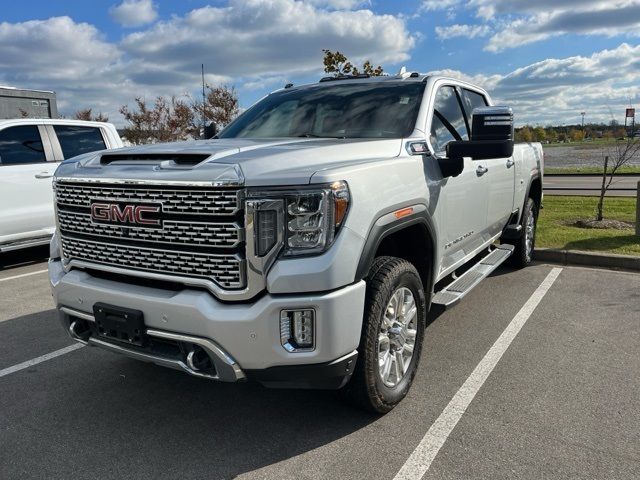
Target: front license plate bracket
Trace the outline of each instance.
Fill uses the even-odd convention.
[[[100,303],[96,303],[93,307],[95,321],[94,328],[94,334],[100,338],[117,341],[142,347],[146,345],[147,339],[144,322],[143,315],[141,311]]]

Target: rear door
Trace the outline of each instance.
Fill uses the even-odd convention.
[[[53,232],[55,223],[53,205],[52,178],[57,165],[53,160],[52,149],[44,127],[40,124],[10,126],[0,130],[0,243],[4,243],[27,238],[43,236]]]
[[[486,226],[487,204],[487,179],[478,168],[484,165],[465,157],[463,171],[459,176],[443,178],[435,181],[434,191],[439,191],[436,213],[439,222],[442,241],[443,259],[439,273],[443,272],[459,262],[482,245],[485,240],[483,233]],[[455,140],[469,140],[469,134],[460,98],[456,86],[442,85],[437,89],[431,116],[429,142],[437,157],[445,157],[446,144]]]
[[[513,210],[515,179],[515,165],[512,158],[495,158],[481,161],[488,170],[485,176],[488,183],[487,226],[489,234],[493,236],[501,232],[508,220]],[[461,95],[469,128],[472,124],[471,119],[473,108],[483,107],[489,105],[483,93],[464,88],[460,88]]]

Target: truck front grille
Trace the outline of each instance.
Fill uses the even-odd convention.
[[[54,186],[63,257],[66,264],[73,262],[99,269],[108,266],[137,271],[135,275],[160,274],[171,277],[196,278],[212,282],[223,289],[240,289],[246,287],[246,268],[241,190],[237,188],[190,187],[107,184],[58,180]],[[160,211],[157,215],[160,225],[152,227],[132,224],[126,219],[100,223],[91,217],[91,207],[93,203],[116,205],[123,210],[126,205],[158,206]]]
[[[229,248],[236,247],[242,239],[242,228],[236,223],[218,223],[170,221],[163,221],[163,229],[149,229],[125,227],[114,225],[92,223],[90,214],[59,210],[58,217],[60,228],[70,233],[83,234],[101,237],[110,237],[128,240],[134,240],[172,244],[194,245]]]

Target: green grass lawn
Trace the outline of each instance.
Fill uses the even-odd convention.
[[[598,197],[566,196],[544,196],[544,208],[540,211],[536,241],[536,247],[558,248],[570,250],[599,251],[631,255],[640,255],[640,237],[636,237],[633,229],[624,230],[604,229],[589,229],[570,226],[565,223],[581,219],[594,218]],[[604,210],[605,218],[631,222],[635,222],[635,209],[636,199],[632,197],[609,197],[605,199]]]
[[[594,166],[585,166],[583,167],[546,167],[544,171],[547,174],[575,174],[598,175],[602,175],[602,167]],[[640,166],[634,165],[627,166],[624,166],[619,169],[617,173],[624,174],[640,174]]]

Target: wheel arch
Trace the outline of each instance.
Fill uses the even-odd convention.
[[[422,280],[428,301],[433,290],[435,270],[436,237],[435,228],[426,209],[387,223],[383,220],[394,212],[379,217],[370,230],[360,257],[356,273],[356,280],[365,279],[374,261],[378,256],[385,255],[393,256],[407,260],[415,266]]]
[[[535,203],[537,212],[541,208],[542,198],[542,180],[540,175],[534,175],[531,179],[524,199],[522,208],[523,208],[528,198],[532,198]]]

